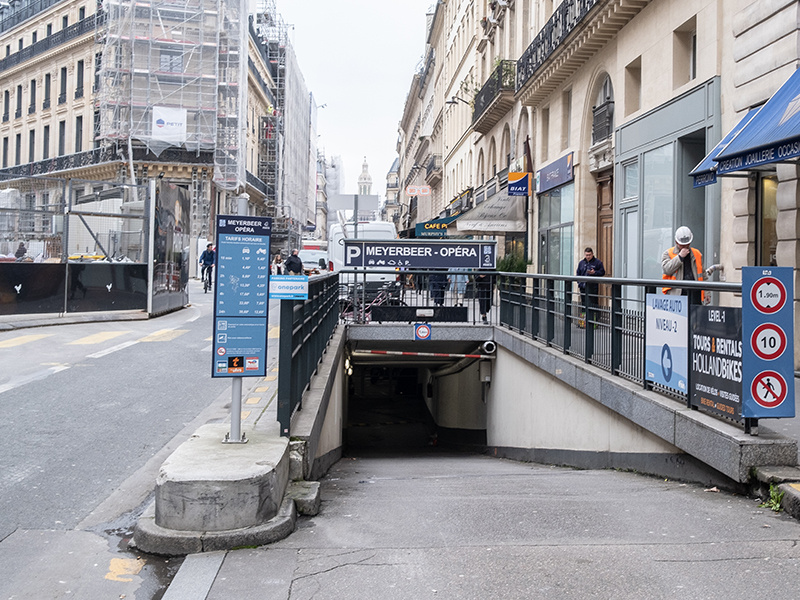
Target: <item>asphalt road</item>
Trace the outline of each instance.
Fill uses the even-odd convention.
[[[153,320],[56,326],[0,332],[0,405],[4,417],[0,422],[0,598],[154,598],[181,562],[141,556],[126,550],[132,524],[151,497],[158,468],[171,451],[205,422],[223,420],[229,415],[230,381],[210,378],[213,295],[203,293],[198,281],[190,282],[191,307]],[[270,321],[278,323],[277,302]],[[268,361],[277,362],[277,355],[273,350]]]

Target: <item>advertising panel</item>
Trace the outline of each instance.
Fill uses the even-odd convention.
[[[531,196],[531,174],[524,172],[509,172],[508,177],[508,196]]]
[[[271,275],[269,282],[269,297],[272,299],[279,299],[306,300],[308,297],[308,277],[297,275]]]
[[[676,296],[653,294],[648,294],[646,301],[646,380],[668,387],[680,392],[687,393],[688,358],[688,298],[684,296]]]
[[[742,410],[742,310],[736,307],[691,306],[692,335],[690,340],[691,354],[691,391],[690,398],[692,406],[709,413],[737,420],[741,420]]]
[[[214,352],[212,377],[265,376],[268,321],[269,289],[269,248],[272,222],[271,218],[230,215],[219,215],[217,219],[217,266],[214,311]]]
[[[496,264],[495,241],[471,241],[467,240],[449,241],[382,240],[370,241],[345,240],[345,268],[362,267],[389,268],[401,267],[412,269],[443,268],[494,269]]]
[[[743,418],[790,418],[795,416],[794,373],[793,270],[789,267],[742,267],[742,335],[744,364],[743,373]]]

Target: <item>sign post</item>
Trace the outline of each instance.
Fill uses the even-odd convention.
[[[756,424],[758,418],[790,418],[795,416],[794,391],[794,370],[793,273],[791,267],[742,267],[742,291],[743,394],[742,415],[745,419],[746,431]]]
[[[223,441],[227,443],[246,443],[247,439],[241,431],[241,409],[242,377],[266,377],[269,292],[269,248],[272,222],[271,218],[230,215],[218,215],[216,231],[217,265],[214,305],[214,350],[212,377],[232,377],[231,430]]]

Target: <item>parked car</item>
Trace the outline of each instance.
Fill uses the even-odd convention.
[[[303,249],[298,252],[298,255],[302,262],[305,275],[315,275],[328,272],[327,259],[327,251],[323,250],[315,250]]]

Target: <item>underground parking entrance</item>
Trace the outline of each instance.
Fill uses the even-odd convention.
[[[442,451],[483,452],[486,447],[486,396],[490,382],[495,347],[492,341],[476,347],[475,343],[439,343],[434,351],[418,352],[419,345],[412,349],[407,346],[389,350],[384,345],[380,350],[356,344],[350,346],[346,404],[343,437],[343,454],[350,457],[370,455],[413,454]]]

